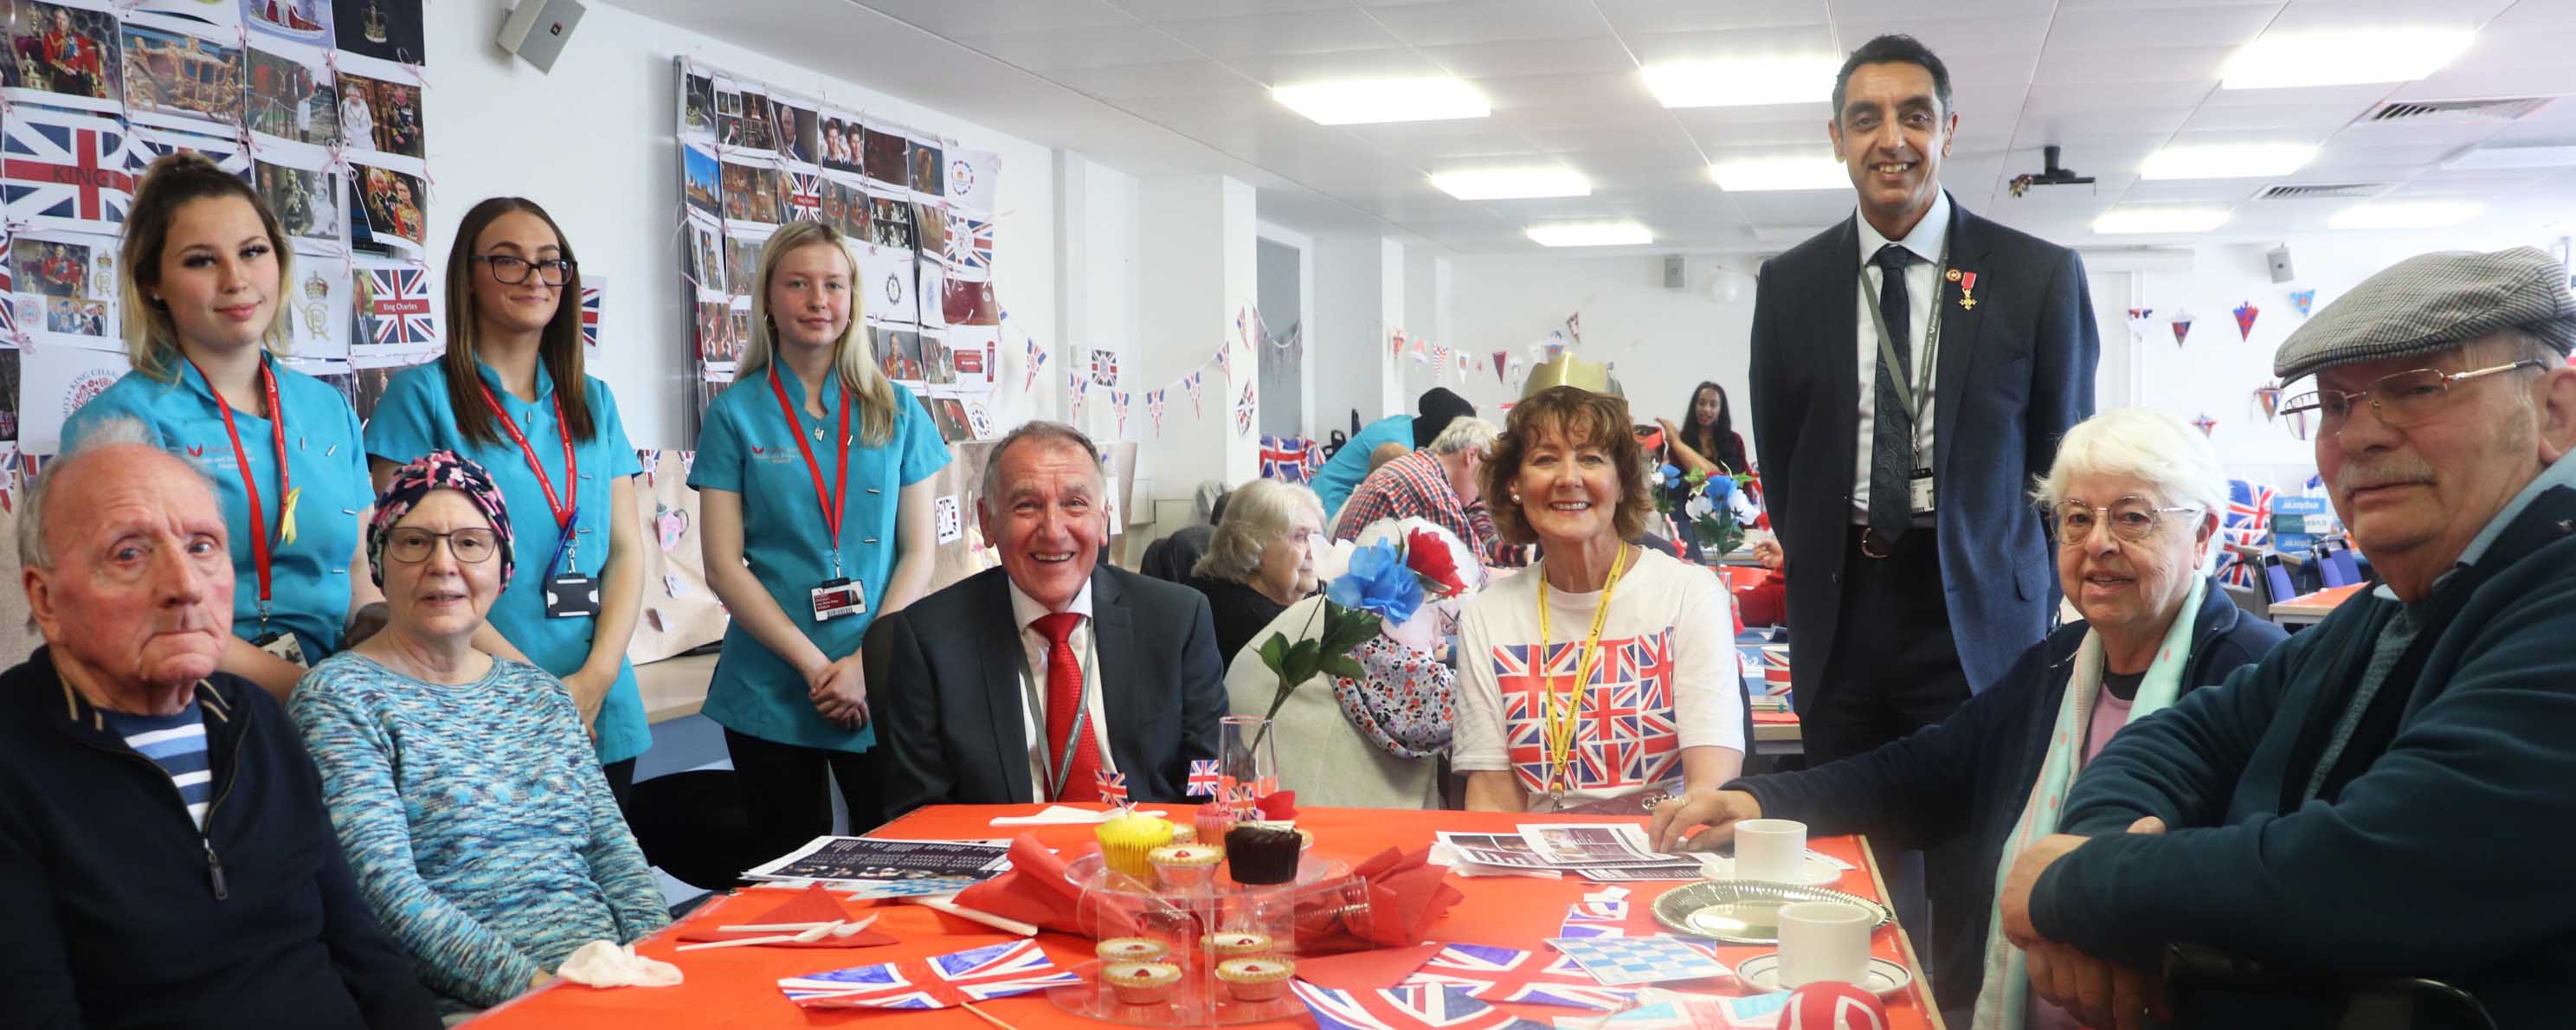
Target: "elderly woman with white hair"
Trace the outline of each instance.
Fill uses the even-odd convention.
[[[1449,662],[1460,609],[1484,582],[1485,571],[1472,548],[1435,522],[1417,518],[1380,521],[1361,531],[1355,547],[1322,556],[1334,578],[1327,592],[1289,606],[1253,637],[1253,644],[1232,657],[1225,682],[1235,714],[1271,716],[1280,786],[1297,792],[1299,804],[1347,807],[1428,809],[1441,807],[1437,757],[1449,750],[1455,719],[1457,673]],[[1381,630],[1347,654],[1362,674],[1356,677],[1321,673],[1283,693],[1279,675],[1264,662],[1259,645],[1276,635],[1291,644],[1325,636],[1327,600],[1378,614]]]
[[[1228,493],[1206,553],[1193,568],[1189,585],[1208,597],[1219,653],[1228,663],[1282,611],[1316,589],[1315,558],[1323,520],[1322,503],[1314,491],[1304,486],[1272,480],[1254,480]]]
[[[2060,587],[2084,619],[2061,627],[2022,655],[2004,676],[1945,720],[1875,750],[1803,771],[1745,778],[1667,802],[1655,815],[1651,833],[1659,845],[1710,848],[1731,841],[1733,823],[1752,818],[1798,819],[1819,835],[1866,833],[1879,848],[1925,848],[1964,838],[1978,850],[1964,881],[1930,884],[1935,906],[1974,915],[1934,928],[1935,997],[1945,1011],[1976,1005],[1976,1027],[2073,1027],[2072,1016],[2032,1000],[2024,957],[1992,928],[1997,879],[2029,842],[2055,831],[2055,813],[2078,772],[2122,727],[2260,658],[2286,636],[2280,628],[2241,612],[2203,571],[2227,496],[2225,477],[2209,439],[2169,412],[2123,408],[2102,413],[2070,429],[2034,494],[2052,534]]]

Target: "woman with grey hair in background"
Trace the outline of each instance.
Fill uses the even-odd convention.
[[[1320,498],[1308,487],[1272,480],[1254,480],[1228,493],[1207,553],[1194,567],[1188,584],[1209,598],[1220,656],[1228,663],[1277,615],[1316,588],[1315,553],[1320,542],[1323,513]]]
[[[2258,660],[2285,636],[2283,629],[2241,612],[2202,570],[2227,499],[2226,479],[2211,441],[2174,414],[2145,408],[2103,412],[2070,429],[2034,495],[2051,533],[2060,587],[2084,619],[2066,625],[2023,653],[2004,676],[1943,721],[1860,755],[1797,772],[1745,778],[1669,801],[1656,811],[1650,832],[1660,847],[1712,848],[1730,842],[1735,822],[1756,817],[1804,821],[1813,835],[1869,834],[1880,849],[1928,848],[1965,836],[1977,851],[1963,878],[1929,885],[1935,912],[1956,913],[1932,927],[1936,1001],[1955,1016],[1974,1003],[1976,1027],[2074,1027],[2074,1018],[2048,1005],[2030,1005],[2033,970],[1993,926],[1998,878],[2027,843],[2054,831],[2057,807],[2082,766],[2123,726]]]

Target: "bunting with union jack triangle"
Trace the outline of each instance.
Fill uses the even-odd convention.
[[[1159,438],[1162,428],[1165,411],[1167,388],[1147,391],[1146,396],[1147,411],[1155,436]]]
[[[1646,635],[1601,641],[1588,677],[1576,680],[1581,641],[1541,645],[1496,645],[1488,658],[1503,693],[1507,756],[1524,787],[1537,793],[1550,790],[1551,769],[1545,736],[1545,706],[1555,690],[1569,680],[1577,681],[1580,701],[1565,790],[1632,789],[1664,782],[1678,770],[1680,755],[1672,685],[1675,668],[1671,628]]]
[[[1320,1030],[1543,1030],[1545,1025],[1512,1014],[1477,999],[1461,988],[1398,987],[1390,989],[1342,991],[1294,980],[1291,987],[1315,1018]]]
[[[787,998],[802,1008],[860,1008],[932,1010],[1081,983],[1080,977],[1055,965],[1033,940],[1025,939],[933,956],[847,968],[778,980],[778,985]]]
[[[117,234],[132,201],[133,177],[126,169],[125,127],[115,119],[52,111],[19,104],[0,120],[0,198],[5,198],[6,220],[16,224],[110,234]]]
[[[1203,388],[1204,384],[1202,371],[1194,371],[1182,380],[1192,401],[1194,418],[1203,418]]]
[[[1115,417],[1118,435],[1123,439],[1125,426],[1130,409],[1131,391],[1111,390],[1109,393],[1112,407]]]
[[[1235,431],[1239,436],[1252,434],[1257,408],[1253,383],[1246,382],[1234,408]]]
[[[1449,944],[1429,960],[1402,985],[1463,989],[1472,997],[1491,1002],[1518,1002],[1610,1011],[1635,1002],[1638,990],[1605,986],[1568,956],[1473,944]]]

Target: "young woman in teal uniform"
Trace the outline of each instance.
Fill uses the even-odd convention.
[[[151,429],[159,445],[207,470],[226,516],[235,571],[235,642],[217,667],[258,683],[283,702],[310,664],[341,648],[348,614],[381,598],[367,575],[349,576],[353,562],[363,565],[362,530],[372,498],[356,414],[337,389],[277,361],[288,339],[279,309],[292,284],[289,252],[277,218],[247,185],[200,155],[183,152],[156,160],[143,179],[125,222],[119,270],[127,351],[133,369],[82,408],[64,427],[67,447],[103,417],[129,415]]]
[[[882,374],[863,339],[848,241],[833,228],[796,221],[775,232],[762,252],[753,298],[752,331],[733,383],[706,410],[689,485],[701,491],[702,546],[709,582],[732,616],[703,712],[722,726],[761,854],[779,853],[832,829],[826,768],[841,788],[854,832],[883,820],[878,777],[865,757],[876,741],[867,706],[859,644],[874,617],[908,606],[929,587],[935,543],[932,476],[951,460],[922,403]]]
[[[606,776],[622,807],[631,789],[634,760],[650,746],[649,728],[626,650],[641,607],[642,544],[631,477],[642,471],[607,385],[584,374],[578,270],[572,248],[552,219],[531,200],[504,197],[485,200],[466,213],[455,236],[445,277],[450,336],[444,358],[393,375],[366,429],[366,446],[379,484],[397,468],[434,449],[452,449],[486,467],[503,493],[524,560],[495,603],[475,645],[496,656],[527,661],[562,679],[590,729]]]

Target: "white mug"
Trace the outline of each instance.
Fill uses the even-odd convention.
[[[1876,918],[1863,907],[1840,902],[1799,902],[1780,907],[1778,918],[1779,953],[1778,966],[1779,988],[1791,989],[1821,980],[1859,984],[1867,972],[1870,955],[1870,941]]]
[[[1734,823],[1735,874],[1737,879],[1783,883],[1799,883],[1806,846],[1806,825],[1800,822],[1781,819],[1751,819]]]

